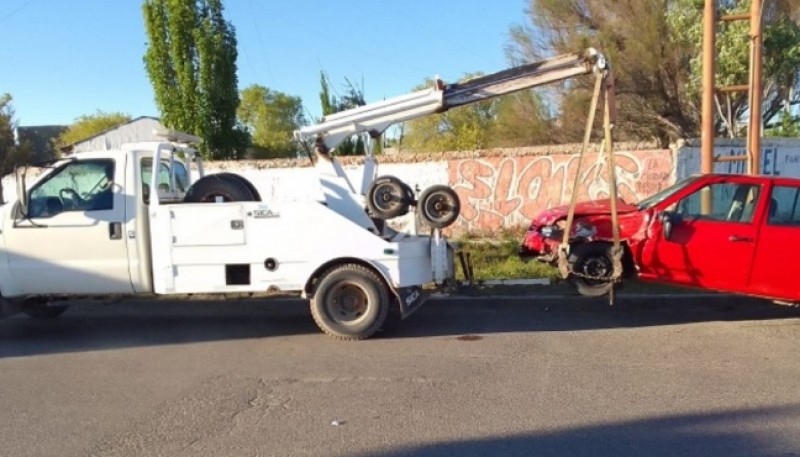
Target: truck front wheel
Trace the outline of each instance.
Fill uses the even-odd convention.
[[[377,273],[359,264],[345,264],[331,269],[324,273],[315,290],[311,303],[312,316],[319,327],[327,334],[341,340],[359,340],[367,338],[380,329],[387,317],[390,304],[389,294],[385,285]]]

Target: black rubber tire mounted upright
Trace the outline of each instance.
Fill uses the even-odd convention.
[[[310,303],[311,313],[318,327],[328,335],[341,340],[361,340],[369,337],[381,328],[386,320],[391,302],[387,288],[376,272],[359,264],[345,264],[333,268],[325,272],[320,279]]]
[[[237,179],[231,178],[231,174],[221,174],[216,174],[206,175],[191,185],[184,197],[184,202],[215,202],[217,197],[221,197],[224,202],[240,201],[257,201],[257,197],[246,183],[245,178]]]
[[[371,214],[377,218],[386,220],[401,216],[407,213],[411,204],[413,203],[413,193],[410,187],[394,176],[385,175],[375,179],[371,185],[367,193],[367,206]]]
[[[239,182],[247,186],[250,190],[252,200],[247,201],[261,201],[260,195],[258,191],[251,181],[240,175],[234,173],[226,172],[221,172],[215,174],[222,179],[225,179]]]
[[[456,221],[460,213],[460,200],[456,192],[448,186],[442,185],[435,185],[426,189],[420,197],[417,207],[423,221],[432,227],[441,229],[449,226]]]
[[[571,275],[570,281],[581,296],[597,297],[607,295],[615,285],[610,279],[613,273],[613,245],[602,242],[590,242],[576,245],[571,248],[568,260],[572,271],[592,276],[607,277],[606,281]]]

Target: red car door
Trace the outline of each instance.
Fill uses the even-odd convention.
[[[753,293],[775,298],[793,301],[800,301],[800,286],[796,269],[796,260],[800,254],[800,182],[792,180],[777,180],[772,184],[767,215],[761,228],[756,250],[751,279]]]
[[[642,250],[641,278],[699,287],[707,289],[746,293],[758,234],[757,218],[764,199],[764,185],[758,179],[738,176],[708,179],[701,187],[674,197],[660,206],[659,210],[670,210],[681,219],[673,224],[669,239],[665,238],[663,227],[660,221],[653,222],[651,236]],[[710,207],[703,209],[704,198]],[[659,215],[658,209],[653,215]]]

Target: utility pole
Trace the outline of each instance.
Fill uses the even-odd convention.
[[[763,38],[762,30],[763,22],[763,0],[752,0],[750,17],[751,53],[749,91],[749,110],[748,149],[750,160],[750,174],[756,175],[761,173],[761,152],[763,83],[762,82]]]
[[[705,0],[703,38],[702,96],[701,127],[701,174],[707,174],[712,173],[714,160],[714,138],[715,134],[714,111],[716,44],[716,0]]]

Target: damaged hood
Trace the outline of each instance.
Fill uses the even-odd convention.
[[[575,217],[603,215],[611,215],[611,199],[601,199],[588,201],[578,202],[575,207]],[[534,221],[535,224],[540,226],[545,225],[549,225],[567,216],[570,205],[561,205],[546,210],[539,214]],[[637,206],[626,203],[621,199],[617,199],[617,210],[618,214],[623,214],[638,211]]]

